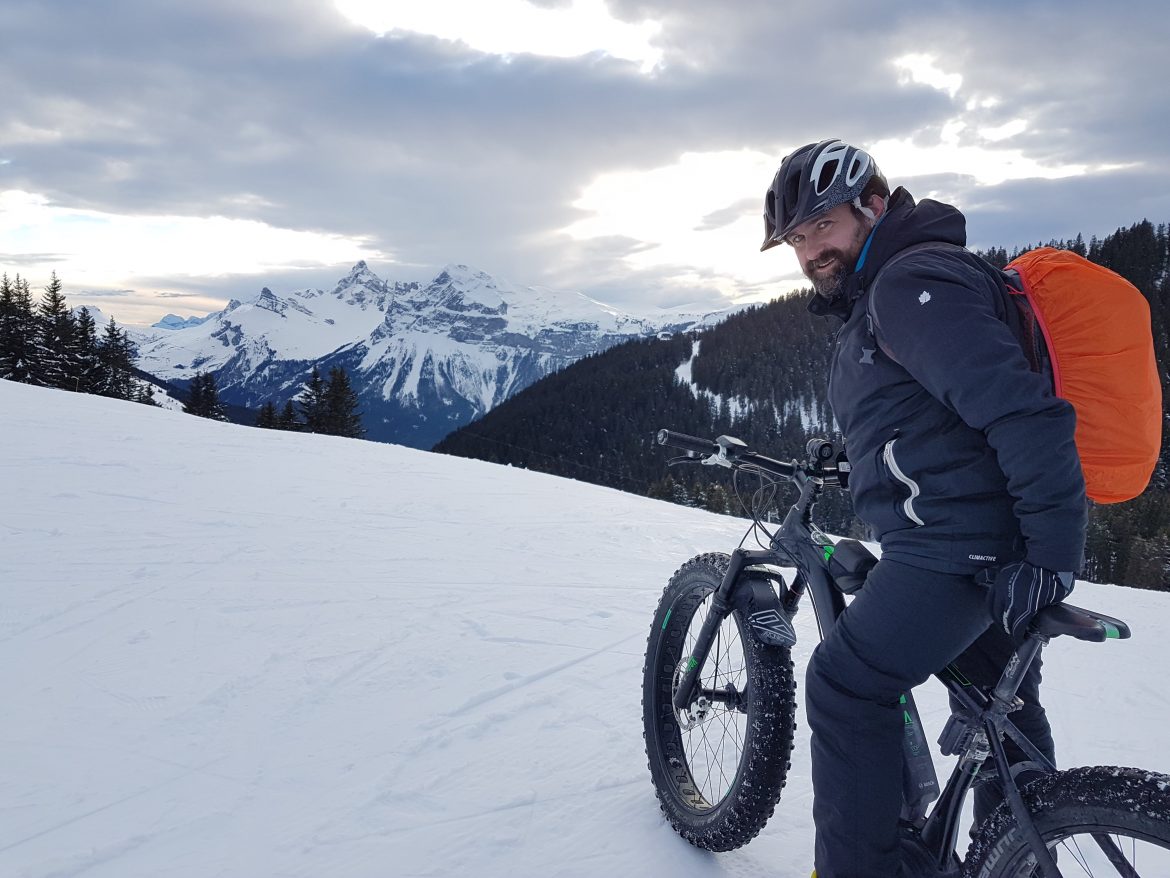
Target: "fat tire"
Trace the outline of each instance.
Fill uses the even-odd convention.
[[[1170,850],[1170,776],[1139,769],[1097,766],[1078,768],[1046,775],[1025,786],[1022,793],[1042,837],[1047,843],[1072,835],[1086,835],[1095,832],[1136,839]],[[1031,875],[1028,846],[1007,805],[1002,803],[987,819],[969,848],[962,874],[964,878],[1020,878]],[[1065,874],[1073,874],[1064,867],[1070,858],[1061,851],[1058,864]]]
[[[709,553],[690,559],[675,572],[662,594],[648,639],[643,676],[643,709],[644,733],[650,772],[662,811],[673,828],[693,846],[712,851],[731,851],[754,839],[772,815],[786,781],[795,730],[795,684],[789,648],[766,645],[757,640],[739,611],[733,611],[723,625],[734,624],[742,647],[746,683],[744,690],[746,717],[742,751],[732,781],[718,801],[708,801],[699,790],[687,762],[683,734],[672,701],[675,672],[684,655],[686,633],[705,599],[722,581],[731,561],[724,553]]]

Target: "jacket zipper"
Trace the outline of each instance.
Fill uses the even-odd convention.
[[[914,509],[913,502],[920,494],[920,489],[917,483],[900,468],[894,456],[893,447],[896,439],[891,439],[885,445],[883,451],[883,457],[887,466],[894,477],[909,489],[911,495],[901,504],[905,515],[919,526],[924,526],[925,522],[917,515]]]

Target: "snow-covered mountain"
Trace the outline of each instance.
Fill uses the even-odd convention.
[[[206,315],[202,317],[194,316],[183,318],[174,314],[168,314],[157,322],[151,325],[153,329],[178,330],[200,325],[210,319],[212,315]]]
[[[464,265],[450,265],[428,284],[384,281],[360,261],[331,291],[305,289],[282,296],[265,287],[253,302],[231,301],[227,307],[194,326],[164,332],[141,344],[139,367],[165,380],[182,384],[201,371],[214,371],[224,401],[257,408],[270,399],[279,405],[298,393],[315,364],[325,375],[332,366],[345,367],[361,399],[367,437],[426,448],[545,375],[589,355],[631,339],[698,328],[726,317],[729,311],[697,313],[661,310],[646,316],[634,316],[578,293],[516,286]]]

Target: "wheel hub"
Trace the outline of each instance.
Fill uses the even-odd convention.
[[[691,730],[703,723],[710,717],[713,705],[709,697],[703,694],[698,694],[687,707],[675,711],[681,730],[687,731]],[[686,666],[689,659],[685,659],[676,668],[672,688],[672,699],[686,670]]]

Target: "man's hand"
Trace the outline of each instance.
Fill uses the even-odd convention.
[[[990,569],[980,576],[980,581],[989,587],[988,607],[994,623],[1008,634],[1014,644],[1018,645],[1024,641],[1028,624],[1040,609],[1063,600],[1073,591],[1074,574],[1070,572],[1055,572],[1034,566],[1026,561],[1017,561],[999,568],[992,578]]]

